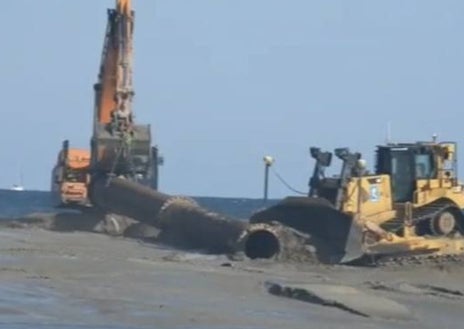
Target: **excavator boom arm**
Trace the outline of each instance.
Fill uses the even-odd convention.
[[[131,0],[117,0],[116,3],[116,7],[118,11],[119,12],[129,16],[131,14],[132,8]]]
[[[132,82],[133,33],[134,27],[134,12],[132,9],[130,0],[118,0],[116,3],[116,8],[108,10],[108,21],[103,48],[98,82],[95,86],[95,124],[110,124],[114,111],[120,111],[128,117],[132,117],[132,98],[134,94]]]
[[[95,99],[94,126],[91,147],[91,167],[92,175],[106,175],[111,176],[115,175],[137,180],[141,177],[147,177],[151,175],[152,162],[151,135],[150,125],[142,125],[134,123],[132,104],[134,93],[132,80],[133,52],[133,39],[135,14],[132,8],[130,0],[117,0],[115,8],[108,9],[108,20],[103,48],[98,82],[95,86]]]

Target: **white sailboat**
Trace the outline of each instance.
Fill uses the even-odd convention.
[[[22,185],[14,184],[13,185],[11,188],[11,190],[16,191],[24,191],[24,187]]]
[[[23,191],[25,190],[23,185],[23,181],[22,172],[20,169],[19,178],[19,184],[13,184],[13,185],[10,190],[15,191]]]

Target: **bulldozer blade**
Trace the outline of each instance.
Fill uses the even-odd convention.
[[[335,264],[348,263],[356,260],[362,258],[363,254],[362,241],[362,229],[352,217],[339,211],[327,200],[322,198],[308,197],[287,197],[277,204],[256,213],[249,219],[250,223],[269,223],[276,221],[297,230],[310,236],[309,242],[315,249],[316,257],[323,263]]]
[[[362,229],[359,225],[355,220],[351,219],[351,225],[348,234],[345,246],[345,253],[343,257],[339,261],[339,263],[344,264],[349,264],[357,261],[362,259],[365,255],[363,245],[363,233]]]

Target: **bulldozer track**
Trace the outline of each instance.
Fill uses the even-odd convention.
[[[432,218],[448,208],[456,207],[457,206],[453,203],[447,200],[440,200],[442,201],[437,201],[428,205],[423,206],[415,210],[413,214],[413,218],[412,220],[413,224],[416,224],[425,220]]]
[[[432,252],[425,251],[421,253],[419,251],[413,254],[378,255],[369,255],[358,261],[355,265],[361,266],[393,268],[410,267],[442,267],[448,265],[460,265],[464,266],[464,254],[445,254],[439,255]],[[444,211],[457,206],[446,200],[441,200],[414,210],[413,214],[412,225],[419,225],[423,222],[429,220]],[[383,228],[389,228],[391,232],[397,230],[399,227],[394,225],[405,225],[401,219],[395,219],[386,224]],[[458,229],[462,235],[463,232],[462,227],[462,223],[458,224]]]
[[[350,266],[395,268],[408,267],[437,267],[456,264],[460,264],[464,265],[464,255],[456,254],[438,254],[438,250],[420,250],[415,251],[405,251],[400,253],[378,254],[366,254],[360,258],[344,263]],[[431,220],[445,211],[448,211],[453,208],[457,210],[457,205],[447,200],[438,200],[429,204],[413,209],[412,217],[410,222],[406,223],[403,217],[399,217],[391,220],[380,226],[386,231],[397,234],[402,235],[402,229],[407,225],[417,226],[417,233],[421,236],[429,236],[432,238],[440,238],[436,234],[429,229]],[[325,205],[318,200],[304,199],[290,199],[285,205],[291,204],[293,208],[304,209],[307,211],[304,215],[305,218],[311,217],[308,213],[314,205]],[[456,227],[462,237],[458,236],[456,231],[443,236],[444,239],[464,239],[463,223],[462,218],[458,222]],[[254,218],[255,222],[266,222],[263,218],[269,221],[268,218],[285,218],[282,214],[282,210],[283,206],[281,204],[280,213],[276,211]],[[298,223],[299,227],[294,228],[303,232],[311,232],[313,227],[301,226],[299,221]],[[285,221],[281,221],[282,224],[292,226],[292,223]],[[322,245],[313,245],[314,249],[319,250]],[[329,213],[326,218],[332,219],[333,213]],[[324,241],[322,244],[331,239],[320,239]],[[314,233],[313,237],[318,235]],[[331,240],[339,238],[338,236]],[[300,213],[296,215],[302,216]]]
[[[403,255],[373,257],[370,259],[365,261],[363,265],[367,266],[383,268],[422,267],[443,267],[449,265],[457,265],[464,266],[464,255],[434,255],[428,254],[426,255],[415,255],[411,256]]]
[[[424,206],[417,208],[413,210],[412,225],[417,225],[432,218],[448,208],[455,206],[454,204],[446,200],[440,200]],[[405,225],[403,219],[399,218],[395,218],[386,222],[381,225],[385,230],[395,233],[399,230]]]

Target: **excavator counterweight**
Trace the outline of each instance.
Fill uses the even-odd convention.
[[[90,163],[90,152],[86,150],[69,147],[69,141],[65,140],[63,143],[62,148],[58,155],[56,164],[52,171],[51,192],[54,204],[59,205],[57,206],[69,205],[73,207],[88,207],[88,185],[90,181],[89,169]]]

